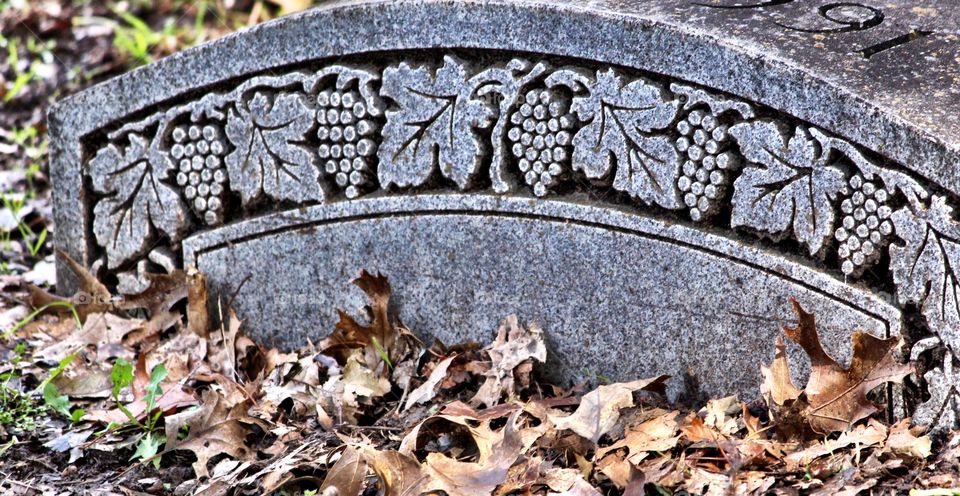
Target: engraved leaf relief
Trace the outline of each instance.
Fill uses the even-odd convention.
[[[911,349],[910,360],[916,363],[925,353],[942,351],[943,358],[934,362],[942,364],[931,369],[923,375],[930,398],[925,402],[918,405],[912,413],[914,421],[923,425],[957,426],[960,421],[960,368],[956,364],[956,358],[950,350],[943,347],[941,339],[937,337],[929,337],[917,341]]]
[[[951,350],[960,350],[960,271],[960,224],[953,220],[953,209],[942,196],[936,195],[931,198],[929,207],[918,205],[916,211],[908,205],[892,213],[892,221],[898,236],[904,241],[904,245],[893,245],[889,247],[893,279],[897,286],[899,299],[904,303],[912,302],[921,304],[921,312],[928,324]]]
[[[670,126],[677,114],[679,101],[662,88],[643,79],[629,80],[611,69],[597,73],[595,81],[587,85],[587,96],[574,98],[573,108],[581,120],[590,122],[574,136],[574,169],[583,171],[588,178],[599,179],[607,176],[614,167],[613,188],[625,192],[647,204],[655,204],[668,209],[680,208],[681,202],[675,185],[679,174],[678,152],[672,140],[664,133],[653,133]]]
[[[778,236],[791,232],[796,240],[806,245],[811,255],[819,254],[832,234],[835,217],[834,202],[844,185],[844,172],[830,162],[829,156],[805,128],[798,127],[791,133],[778,123],[771,121],[757,121],[733,125],[729,131],[736,139],[745,158],[749,161],[734,184],[732,227],[745,226]]]
[[[162,182],[174,168],[172,162],[158,150],[156,140],[150,142],[138,134],[130,134],[128,138],[129,144],[122,149],[116,144],[111,144],[101,149],[90,162],[88,169],[94,191],[108,196],[101,199],[94,209],[93,231],[98,243],[105,248],[109,268],[116,268],[129,260],[146,252],[157,237],[157,230],[173,241],[180,240],[187,228],[187,214],[185,206],[174,188]]]
[[[483,143],[476,135],[474,129],[490,127],[494,111],[485,102],[477,98],[476,90],[483,80],[469,77],[465,64],[454,57],[446,56],[441,67],[434,72],[425,66],[413,67],[405,63],[384,69],[382,95],[395,102],[399,109],[387,109],[387,120],[379,153],[379,181],[384,188],[392,186],[404,187],[424,185],[438,167],[442,175],[452,180],[462,189],[467,187],[471,178],[479,171],[485,152]]]
[[[928,390],[931,394],[930,399],[917,407],[914,416],[916,422],[927,425],[956,426],[960,421],[960,392],[957,387],[960,383],[960,369],[955,364],[955,360],[948,352],[943,361],[942,366],[929,371],[924,374],[924,379],[928,386]]]
[[[265,196],[277,200],[287,200],[299,203],[324,200],[324,193],[319,178],[316,153],[305,142],[306,136],[313,126],[314,113],[307,103],[306,95],[299,93],[256,91],[249,101],[241,100],[228,114],[226,134],[235,149],[226,159],[226,165],[232,187],[241,197],[243,204],[247,206]]]

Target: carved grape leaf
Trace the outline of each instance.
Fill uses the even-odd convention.
[[[468,79],[466,66],[455,57],[445,56],[443,65],[433,74],[427,67],[413,67],[406,63],[384,69],[381,95],[395,101],[398,109],[387,111],[387,120],[383,132],[384,139],[378,151],[380,184],[385,188],[394,185],[401,187],[418,186],[425,183],[438,166],[443,176],[453,180],[461,189],[465,188],[481,166],[484,153],[483,143],[474,133],[474,128],[487,128],[492,122],[493,110],[484,102],[472,97],[479,81]]]
[[[721,97],[701,88],[675,83],[674,83],[669,86],[673,92],[685,97],[684,109],[689,109],[702,104],[708,106],[715,115],[730,111],[736,112],[744,119],[749,119],[754,117],[754,111],[751,105],[741,101]]]
[[[315,162],[315,155],[304,143],[313,124],[313,112],[308,106],[304,95],[297,93],[282,93],[271,96],[258,90],[249,102],[238,102],[237,107],[229,112],[226,128],[226,133],[235,150],[226,157],[226,162],[231,188],[239,193],[245,207],[265,195],[275,200],[287,200],[299,203],[324,200],[324,193],[319,180],[319,170]]]
[[[89,173],[94,191],[109,196],[100,200],[94,208],[93,230],[98,243],[105,248],[109,268],[116,268],[148,250],[153,245],[155,230],[160,231],[173,241],[178,241],[187,227],[187,210],[176,190],[162,182],[174,166],[167,157],[138,134],[128,134],[129,145],[122,150],[113,143],[99,150],[89,164]]]
[[[927,371],[924,375],[930,395],[929,400],[919,405],[913,413],[913,419],[917,424],[935,427],[953,428],[960,419],[960,369],[954,366],[954,357],[949,352],[945,354],[941,367]]]
[[[602,179],[616,166],[616,171],[613,181],[613,188],[626,192],[648,204],[654,203],[666,208],[675,209],[681,207],[679,194],[674,186],[679,173],[678,154],[668,136],[649,134],[670,125],[677,113],[679,102],[667,98],[667,94],[661,87],[642,79],[627,82],[625,77],[610,69],[597,74],[596,81],[587,88],[589,95],[575,98],[572,107],[582,121],[591,121],[574,136],[573,168],[584,172],[591,179]]]
[[[803,127],[797,127],[791,137],[773,121],[757,121],[733,125],[729,132],[738,142],[745,158],[750,161],[734,184],[732,227],[746,226],[778,236],[785,234],[791,229],[796,239],[806,245],[812,256],[821,251],[832,234],[835,220],[834,201],[844,185],[844,172],[828,162],[829,156]]]
[[[906,206],[893,213],[892,219],[897,236],[904,240],[904,245],[890,245],[891,270],[901,303],[921,303],[921,311],[931,329],[953,350],[960,349],[960,271],[960,225],[952,219],[953,210],[942,196],[934,195],[931,199],[929,208],[919,208],[915,211]]]

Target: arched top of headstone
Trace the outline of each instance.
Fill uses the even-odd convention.
[[[521,297],[531,314],[572,327],[628,314],[668,333],[709,322],[697,308],[711,298],[720,311],[752,305],[756,299],[800,293],[837,314],[837,329],[863,321],[875,334],[907,334],[930,390],[915,413],[925,422],[952,422],[956,380],[953,354],[960,345],[960,231],[953,212],[959,187],[960,126],[958,16],[947,2],[812,2],[785,0],[627,1],[623,2],[340,2],[251,28],[126,74],[63,101],[50,112],[58,245],[124,291],[136,291],[148,271],[197,264],[228,294],[253,277],[261,293],[236,298],[239,309],[258,313],[262,332],[290,328],[291,319],[264,298],[289,294],[307,276],[326,289],[353,263],[370,263],[419,280],[412,293],[427,307],[415,316],[441,319],[448,328],[474,323],[498,298]],[[746,347],[761,346],[775,329],[762,315],[729,310],[718,332],[739,328]],[[470,294],[471,302],[442,316],[427,306],[443,299],[435,291]],[[551,310],[545,297],[584,304],[582,313]],[[624,279],[622,292],[612,284],[586,285],[595,272]],[[750,389],[750,379],[743,375],[706,385]],[[403,272],[413,266],[459,274],[462,282],[419,271]],[[729,341],[688,344],[709,356]],[[576,350],[576,335],[562,335],[558,347]],[[664,311],[653,317],[636,301]],[[848,328],[825,340],[837,345]],[[534,289],[517,284],[518,279],[538,281]],[[603,292],[603,304],[587,304]],[[66,290],[72,279],[61,269]]]
[[[370,1],[337,2],[235,33],[214,42],[175,55],[94,88],[64,102],[52,112],[53,121],[85,133],[202,88],[312,60],[329,59],[356,53],[443,47],[493,49],[573,57],[638,68],[700,84],[770,106],[881,152],[951,191],[960,190],[960,175],[954,171],[960,151],[960,11],[947,0],[851,2],[772,0],[514,1],[458,2],[436,1],[406,2]],[[95,114],[80,114],[72,109],[93,106],[102,110]]]

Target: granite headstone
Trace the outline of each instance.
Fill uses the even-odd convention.
[[[635,0],[572,2],[546,1],[399,2],[359,1],[335,3],[239,32],[121,76],[61,102],[50,114],[58,246],[124,292],[140,291],[146,273],[195,266],[208,274],[212,296],[231,300],[252,335],[288,348],[329,332],[339,307],[354,311],[365,300],[347,281],[363,268],[390,276],[400,317],[416,332],[450,342],[490,339],[502,317],[514,312],[545,327],[555,375],[620,379],[672,373],[671,394],[757,394],[758,364],[769,361],[780,326],[794,322],[787,300],[791,295],[820,316],[822,339],[832,354],[847,358],[851,330],[905,336],[906,352],[922,366],[907,388],[916,400],[896,408],[924,423],[946,426],[957,422],[960,337],[960,228],[954,211],[960,189],[960,12],[951,1]],[[61,265],[61,292],[70,293],[77,283]]]

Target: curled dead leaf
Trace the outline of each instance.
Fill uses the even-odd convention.
[[[408,331],[390,311],[389,306],[391,288],[386,277],[380,274],[373,275],[364,270],[352,282],[366,294],[370,301],[370,308],[372,319],[369,325],[363,325],[341,309],[337,310],[339,319],[332,334],[318,344],[319,351],[344,361],[352,349],[362,348],[368,368],[382,375],[388,375],[389,369],[412,353],[413,344],[419,342],[413,334]]]
[[[510,315],[502,322],[495,340],[492,344],[484,349],[490,358],[491,366],[485,373],[485,381],[470,401],[472,405],[485,405],[489,407],[496,405],[505,393],[510,399],[516,396],[516,390],[514,382],[514,372],[521,364],[533,360],[543,363],[546,359],[546,348],[543,336],[543,332],[537,324],[531,324],[527,329],[521,326],[516,315]]]
[[[671,450],[676,446],[680,438],[677,434],[679,425],[676,419],[679,412],[671,412],[646,421],[626,431],[623,439],[607,447],[597,450],[597,458],[602,458],[608,453],[626,447],[628,455],[625,459],[636,466],[647,456],[648,452],[662,452]]]
[[[932,440],[927,436],[922,434],[923,428],[919,427],[911,427],[909,417],[901,420],[891,427],[886,441],[884,444],[884,450],[892,453],[910,458],[923,460],[928,458],[932,452]]]
[[[601,386],[583,397],[578,408],[570,415],[549,414],[549,420],[559,429],[568,429],[595,443],[614,426],[620,417],[620,410],[634,405],[633,398],[633,392],[642,390],[660,392],[664,390],[664,382],[669,376],[663,375],[653,378]]]
[[[422,493],[422,489],[429,476],[424,474],[419,463],[415,457],[392,450],[379,451],[370,446],[363,446],[359,449],[365,460],[373,469],[381,482],[384,496],[408,496]]]
[[[882,339],[861,331],[854,331],[852,335],[852,356],[850,368],[845,369],[826,353],[819,341],[814,315],[804,311],[796,300],[790,299],[798,318],[798,326],[783,328],[787,336],[802,347],[811,360],[811,373],[805,388],[801,391],[792,383],[783,344],[778,340],[776,357],[770,367],[762,367],[764,382],[761,388],[773,418],[779,423],[781,432],[787,435],[797,435],[801,430],[797,426],[807,426],[815,432],[824,433],[847,430],[855,423],[880,410],[879,406],[868,400],[867,393],[884,383],[900,381],[914,370],[910,364],[896,364],[893,352],[900,343],[900,337]]]
[[[426,381],[408,394],[406,403],[402,411],[407,410],[415,404],[420,404],[425,403],[432,399],[436,394],[436,390],[441,381],[445,378],[449,367],[457,355],[453,355],[443,360],[434,368]]]
[[[319,494],[336,494],[340,496],[357,496],[363,488],[367,468],[367,464],[359,450],[352,446],[348,446],[341,454],[334,466],[329,470],[320,488]]]
[[[246,445],[246,437],[258,429],[266,431],[267,425],[263,422],[246,415],[246,403],[232,403],[221,394],[213,390],[206,390],[203,395],[201,406],[197,409],[167,416],[165,423],[167,442],[165,452],[176,450],[187,450],[193,452],[197,459],[193,465],[194,471],[198,477],[208,476],[207,462],[213,457],[224,454],[238,460],[254,460],[257,453]],[[178,441],[178,434],[183,427],[188,427],[187,437],[183,441]]]

